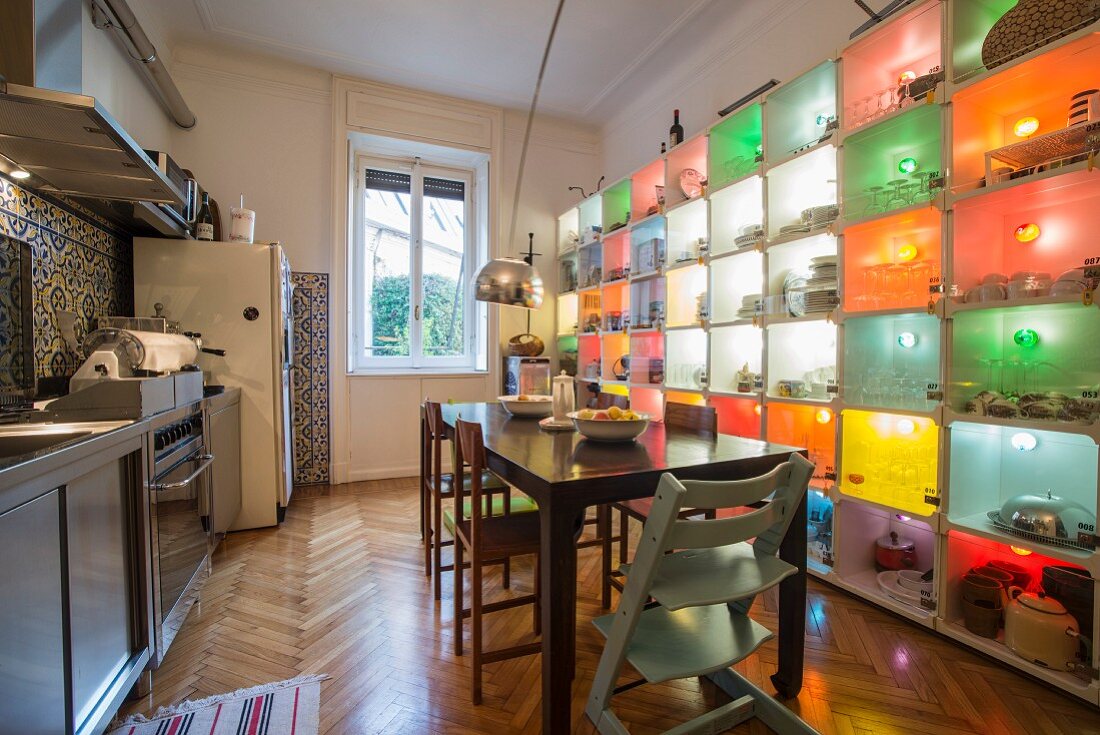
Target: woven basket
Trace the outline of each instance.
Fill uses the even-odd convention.
[[[511,337],[508,343],[508,351],[510,356],[532,357],[537,356],[542,354],[545,348],[543,341],[535,335],[529,333],[525,333]]]
[[[982,48],[982,60],[987,69],[992,69],[1054,41],[1079,29],[1100,18],[1100,0],[1020,0],[1017,5],[1000,18],[987,35]]]

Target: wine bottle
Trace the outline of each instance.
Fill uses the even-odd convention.
[[[674,147],[683,141],[684,137],[684,130],[679,121],[679,111],[677,108],[674,112],[674,122],[669,131],[669,148]]]
[[[213,219],[209,203],[209,194],[203,191],[200,209],[198,215],[196,225],[196,239],[200,240],[211,241],[214,239],[214,232]]]

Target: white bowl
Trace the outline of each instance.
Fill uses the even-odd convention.
[[[918,593],[924,590],[931,590],[933,585],[932,581],[925,582],[920,579],[924,573],[916,570],[899,570],[897,573],[897,581],[900,586],[904,588]]]
[[[586,438],[594,441],[609,442],[621,442],[632,441],[646,431],[650,420],[650,415],[638,413],[639,418],[634,420],[604,420],[579,418],[580,411],[574,411],[566,415],[573,420],[576,430]]]
[[[526,395],[524,400],[520,400],[520,396],[499,396],[498,399],[503,407],[513,416],[524,417],[544,417],[552,415],[553,411],[552,397],[541,395]]]

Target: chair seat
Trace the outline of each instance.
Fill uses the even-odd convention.
[[[527,496],[508,497],[510,513],[515,514],[529,514],[538,510],[537,504]],[[492,498],[491,511],[491,516],[503,516],[504,510],[504,500],[499,494]],[[444,524],[449,531],[454,532],[454,512],[450,509],[446,509],[443,516]],[[469,519],[472,513],[472,502],[471,498],[465,498],[462,504],[464,519]]]
[[[770,554],[757,555],[751,544],[744,542],[716,548],[682,551],[663,556],[648,595],[670,611],[688,607],[734,601],[751,597],[775,585],[798,571],[796,567]],[[625,564],[620,567],[622,574],[629,574],[631,564]]]
[[[506,488],[507,484],[496,475],[487,470],[482,473],[482,488],[486,491],[493,491]],[[440,495],[443,497],[450,497],[454,495],[453,480],[453,474],[446,473],[442,475]],[[472,475],[464,475],[463,488],[464,494],[468,494],[472,486]]]
[[[640,612],[636,629],[627,645],[627,660],[647,681],[654,683],[706,674],[723,669],[744,659],[772,637],[773,633],[747,616],[730,609],[725,603],[673,611],[660,606]],[[621,612],[596,618],[593,623],[605,636],[609,636],[615,617]]]
[[[494,559],[506,556],[533,554],[539,552],[540,530],[540,520],[537,512],[525,512],[507,516],[495,516],[483,518],[480,527],[483,559]],[[472,522],[464,519],[453,532],[460,535],[468,541],[470,537]]]

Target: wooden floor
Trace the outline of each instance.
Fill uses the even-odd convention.
[[[539,658],[535,656],[488,666],[483,706],[470,705],[469,657],[452,655],[451,579],[445,578],[443,604],[437,604],[423,575],[417,516],[417,481],[411,478],[317,489],[296,496],[280,529],[231,534],[215,556],[213,577],[155,677],[152,694],[125,711],[149,714],[157,707],[308,673],[327,673],[321,692],[321,733],[486,733],[539,733]],[[808,618],[806,686],[791,707],[822,733],[1055,734],[1100,734],[1100,713],[916,626],[811,580]],[[616,697],[617,710],[633,733],[655,733],[713,706],[713,687],[691,680],[666,685],[641,687]],[[573,712],[575,733],[595,732],[582,713],[603,640],[587,620],[598,614],[598,548],[579,554],[579,653]],[[529,607],[490,615],[486,634],[491,645],[531,638]],[[770,692],[766,677],[776,669],[774,641],[736,668]],[[752,613],[758,621],[775,630],[774,600],[768,596]],[[516,592],[530,591],[532,577],[529,563],[512,575]],[[734,732],[770,733],[758,723],[747,723]]]

